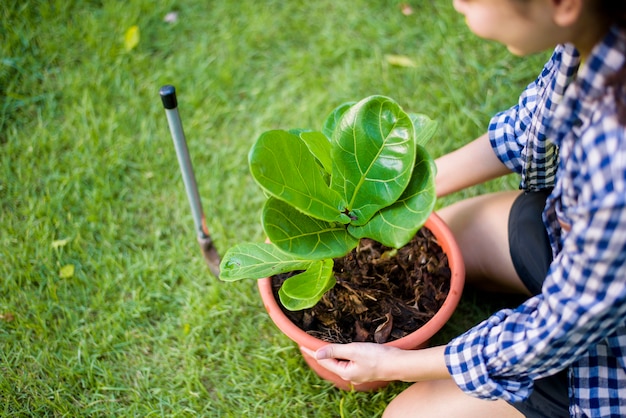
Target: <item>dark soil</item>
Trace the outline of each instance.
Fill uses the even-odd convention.
[[[410,243],[396,251],[370,239],[362,239],[358,247],[345,257],[336,259],[334,268],[337,285],[323,296],[321,301],[312,308],[299,311],[283,310],[290,320],[311,335],[328,342],[345,343],[359,341],[383,343],[401,338],[422,326],[438,311],[448,294],[451,275],[446,254],[442,250],[429,230],[422,228]],[[276,299],[281,284],[293,273],[274,276],[272,282]]]

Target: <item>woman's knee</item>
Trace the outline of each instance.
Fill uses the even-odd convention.
[[[492,291],[515,292],[526,293],[526,289],[517,275],[513,265],[509,250],[508,229],[509,215],[513,203],[520,193],[516,191],[509,191],[479,196],[461,201],[442,209],[438,213],[451,229],[463,254],[468,282],[486,290]]]
[[[434,417],[480,417],[519,418],[523,416],[514,408],[504,401],[488,401],[475,398],[463,393],[451,379],[422,382],[414,384],[398,395],[388,406],[384,413],[382,418],[393,418],[400,417],[404,418],[417,417],[423,418]]]

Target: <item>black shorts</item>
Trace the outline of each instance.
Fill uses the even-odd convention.
[[[509,217],[508,230],[510,252],[516,272],[529,291],[534,295],[539,294],[552,260],[552,253],[547,233],[542,220],[542,213],[550,190],[533,192],[524,192],[514,201]],[[569,417],[568,380],[567,369],[555,375],[534,381],[534,389],[529,398],[522,402],[510,404],[528,417],[554,418]]]
[[[518,196],[511,208],[508,224],[508,233],[510,252],[515,269],[518,275],[531,294],[536,295],[541,292],[541,288],[552,260],[552,253],[547,232],[542,220],[542,214],[550,190],[546,191],[525,192]]]

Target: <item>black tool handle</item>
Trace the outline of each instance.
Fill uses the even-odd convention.
[[[163,105],[165,109],[174,109],[178,106],[175,87],[171,85],[165,85],[160,89],[159,93],[161,97]]]

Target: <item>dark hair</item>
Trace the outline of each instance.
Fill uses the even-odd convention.
[[[623,67],[607,79],[607,86],[612,87],[614,91],[614,95],[617,106],[617,113],[618,119],[621,125],[626,126],[626,62],[621,66]],[[626,31],[626,1],[620,0],[602,0],[599,5],[603,14],[611,23],[619,26],[624,31]]]

